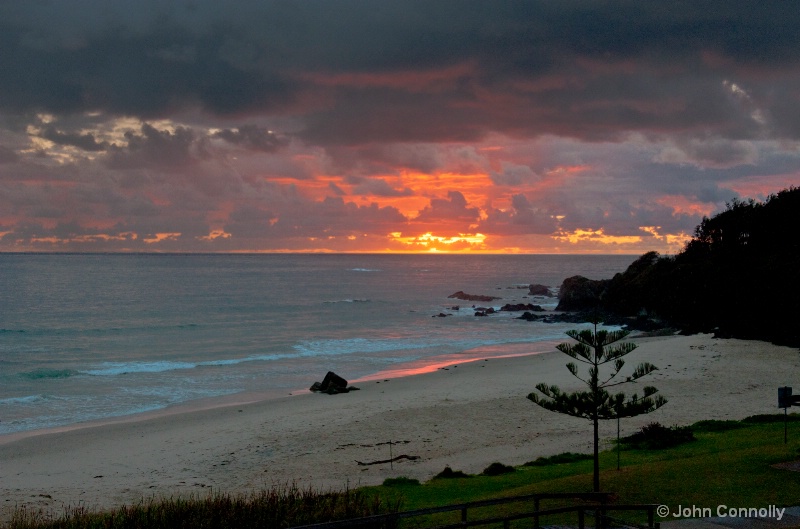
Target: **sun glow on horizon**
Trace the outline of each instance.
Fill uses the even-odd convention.
[[[406,246],[415,251],[427,251],[432,253],[441,252],[456,252],[485,249],[486,236],[480,233],[470,234],[465,234],[461,233],[456,236],[437,236],[430,232],[415,236],[405,236],[400,232],[393,232],[389,236],[392,241]]]

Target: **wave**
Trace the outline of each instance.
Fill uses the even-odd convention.
[[[308,357],[317,356],[335,356],[351,354],[358,354],[381,353],[396,351],[408,351],[430,349],[462,351],[480,347],[516,343],[523,343],[554,340],[560,336],[556,334],[543,334],[534,338],[527,336],[514,338],[510,337],[452,339],[446,336],[433,340],[429,337],[409,338],[400,339],[396,338],[369,339],[365,338],[335,339],[304,341],[293,346],[300,356]],[[398,358],[394,360],[400,361],[405,360]]]
[[[329,301],[324,301],[323,303],[327,304],[346,303],[361,303],[370,302],[370,300],[368,299],[341,299],[343,300]]]
[[[380,272],[383,270],[379,269],[359,268],[351,268],[353,269],[349,269],[349,271],[360,272]]]
[[[0,405],[29,404],[33,404],[45,400],[49,400],[47,396],[43,395],[29,395],[27,396],[14,397],[4,398],[0,399]]]
[[[230,366],[250,362],[277,360],[298,356],[294,354],[266,354],[262,355],[252,355],[247,357],[193,362],[161,361],[145,362],[105,362],[92,369],[81,370],[79,373],[92,376],[115,376],[140,373],[156,373],[181,370],[187,370],[206,367]]]
[[[19,373],[19,376],[24,378],[33,380],[44,379],[61,379],[70,377],[78,373],[77,371],[69,369],[47,369],[44,368],[40,369],[36,369],[31,371]]]
[[[152,362],[105,362],[95,369],[82,370],[80,373],[95,376],[111,376],[135,373],[152,373],[185,369],[191,369],[197,367],[197,363],[166,361],[156,361]]]

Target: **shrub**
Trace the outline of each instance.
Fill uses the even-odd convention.
[[[396,478],[388,478],[384,480],[383,485],[388,487],[397,486],[415,486],[420,485],[419,480],[411,478],[405,477],[398,477]]]
[[[470,476],[462,471],[453,471],[450,466],[446,466],[444,470],[432,478],[435,479],[442,479],[465,478]]]
[[[568,452],[563,453],[548,457],[540,457],[533,461],[527,462],[522,466],[544,466],[556,464],[569,463],[579,461],[592,459],[594,457],[590,454],[584,454]]]
[[[660,423],[654,422],[642,427],[640,431],[621,440],[621,443],[631,448],[642,449],[663,449],[673,447],[691,441],[695,440],[691,427],[687,426],[683,427],[676,426],[670,427],[664,427]]]
[[[496,462],[490,465],[485,469],[483,470],[482,474],[488,476],[494,476],[516,472],[516,468]]]

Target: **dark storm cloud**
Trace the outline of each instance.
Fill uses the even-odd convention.
[[[86,1],[69,2],[6,2],[0,5],[0,107],[6,112],[95,112],[151,118],[198,107],[211,114],[235,116],[247,113],[288,113],[305,117],[305,139],[325,144],[379,141],[474,140],[493,130],[515,135],[557,134],[596,139],[609,138],[623,130],[668,130],[709,127],[732,137],[754,137],[763,127],[748,109],[725,95],[724,81],[743,83],[753,106],[761,106],[774,134],[797,136],[796,108],[800,79],[790,74],[800,56],[800,8],[790,2],[655,2],[437,1],[374,2],[365,0],[291,2],[265,1],[238,2],[234,8],[216,2]],[[233,140],[250,136],[240,128]]]
[[[182,167],[193,162],[196,156],[195,134],[190,128],[180,127],[173,131],[157,129],[148,123],[143,123],[139,132],[127,131],[124,135],[127,144],[123,146],[113,146],[110,150],[111,154],[110,167],[121,169],[128,169],[146,167]]]
[[[529,166],[521,165],[514,165],[504,162],[501,171],[490,171],[489,175],[492,181],[497,185],[504,185],[515,186],[535,182],[541,179]]]
[[[506,235],[549,234],[554,232],[558,225],[555,215],[543,206],[538,207],[530,202],[524,195],[519,194],[512,197],[512,207],[505,211],[490,208],[486,219],[481,221],[477,230],[482,233],[491,235],[495,234]]]
[[[418,222],[431,222],[452,221],[471,222],[477,220],[480,215],[479,208],[469,206],[463,194],[458,191],[449,191],[447,199],[437,198],[430,199],[430,205],[425,207],[414,220]]]
[[[288,144],[288,139],[279,137],[271,131],[266,128],[253,125],[244,125],[234,129],[226,129],[216,132],[213,136],[224,140],[230,143],[242,146],[248,148],[265,152],[273,152]]]
[[[67,133],[59,131],[53,126],[48,126],[42,132],[40,136],[59,145],[66,145],[76,147],[83,150],[92,152],[103,151],[107,148],[107,143],[98,141],[94,135],[90,133]]]
[[[288,208],[279,215],[271,230],[281,236],[306,237],[339,237],[359,233],[369,232],[385,234],[396,229],[400,225],[405,224],[406,218],[395,208],[390,206],[382,207],[375,204],[360,206],[350,202],[346,203],[341,197],[328,197],[320,202],[297,204]]]

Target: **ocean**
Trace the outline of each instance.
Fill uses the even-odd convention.
[[[578,274],[594,279],[609,278],[625,269],[636,256],[293,254],[243,255],[79,254],[0,254],[0,435],[111,419],[178,406],[211,406],[226,402],[244,402],[304,391],[331,370],[352,382],[412,373],[448,363],[501,356],[551,351],[575,325],[528,322],[517,319],[519,313],[497,313],[484,318],[474,317],[473,304],[497,308],[507,303],[534,303],[553,310],[558,299],[528,297],[527,285],[534,282],[557,288],[566,277]],[[490,303],[476,303],[447,298],[456,291],[502,297]]]

